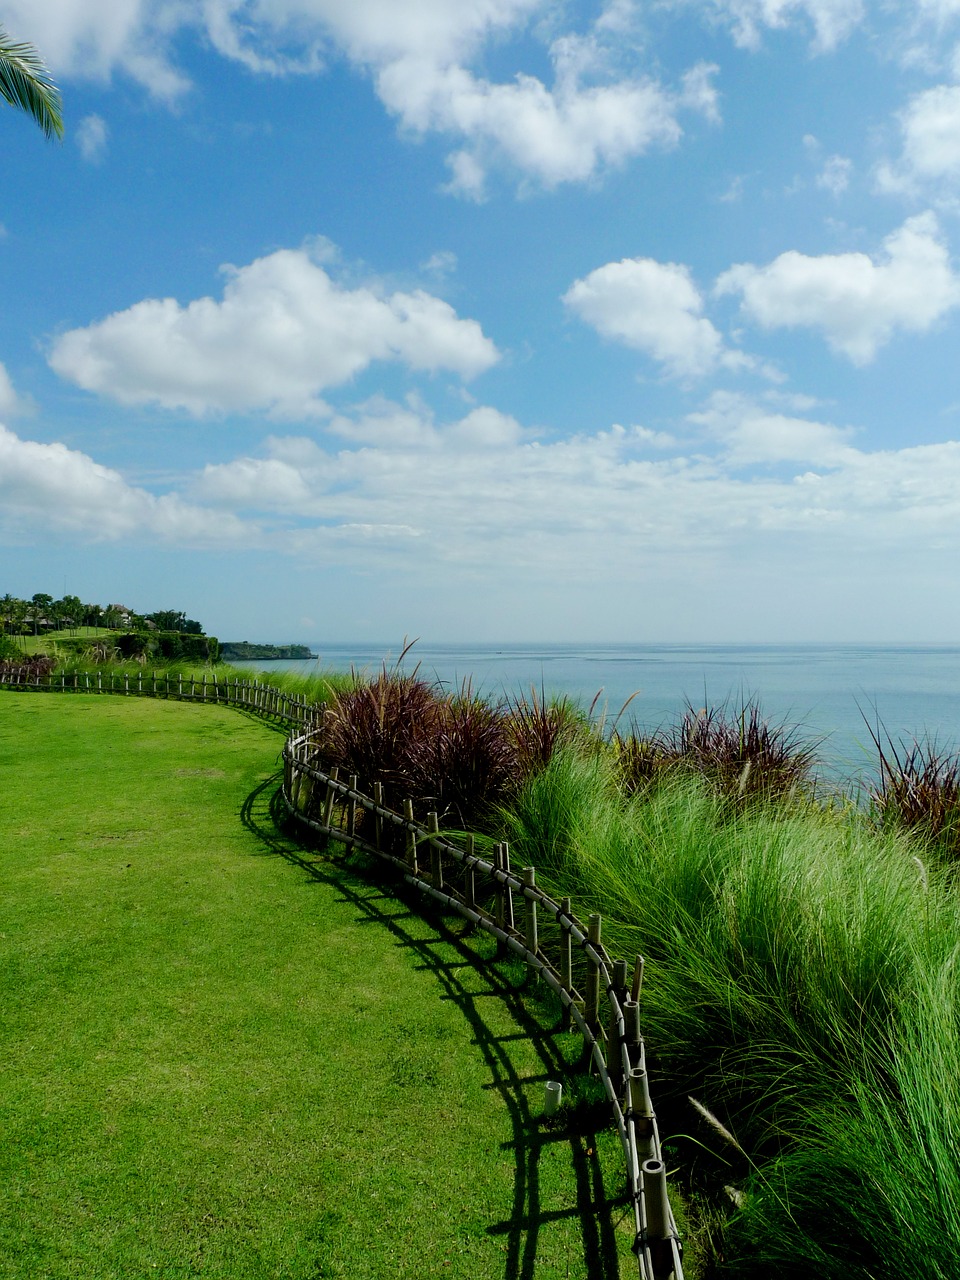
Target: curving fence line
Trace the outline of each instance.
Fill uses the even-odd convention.
[[[0,689],[144,696],[233,706],[282,723],[293,731],[283,747],[283,800],[291,817],[309,830],[374,855],[395,866],[408,883],[495,937],[503,948],[521,957],[556,993],[582,1035],[610,1103],[624,1155],[640,1280],[683,1280],[682,1251],[670,1204],[656,1118],[651,1102],[639,1012],[644,960],[638,956],[631,971],[626,961],[612,962],[601,942],[601,916],[591,915],[586,926],[572,913],[570,899],[554,900],[538,888],[533,867],[513,872],[507,844],[494,845],[493,862],[476,854],[474,836],[464,838],[465,849],[440,834],[436,812],[428,814],[426,828],[415,821],[412,801],[405,800],[403,815],[385,806],[382,785],[375,783],[372,798],[359,790],[356,776],[342,782],[335,768],[323,770],[316,735],[324,707],[260,681],[140,671],[136,674],[96,671],[45,676],[26,668],[0,669]]]
[[[501,946],[523,958],[531,973],[539,975],[559,997],[583,1037],[611,1105],[624,1156],[634,1224],[634,1244],[641,1280],[683,1280],[681,1245],[669,1200],[657,1123],[650,1096],[638,1002],[643,976],[643,958],[638,956],[631,972],[626,961],[612,962],[601,942],[601,916],[592,914],[586,927],[571,913],[569,897],[558,902],[537,888],[534,867],[513,872],[507,844],[495,844],[492,862],[476,854],[474,837],[466,836],[463,848],[440,834],[436,812],[428,814],[426,828],[414,821],[412,801],[404,801],[404,815],[384,806],[382,784],[374,783],[372,797],[360,792],[356,775],[341,781],[336,768],[323,769],[314,730],[290,737],[284,748],[283,798],[291,817],[314,832],[376,856],[398,868],[404,881],[495,937]]]

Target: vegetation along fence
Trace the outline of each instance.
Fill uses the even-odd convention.
[[[260,681],[141,671],[135,674],[101,671],[48,675],[26,667],[0,670],[0,688],[157,697],[234,706],[286,724],[292,732],[283,749],[283,799],[291,817],[311,831],[374,855],[397,868],[406,882],[495,937],[502,948],[523,958],[530,973],[541,977],[557,995],[580,1032],[612,1108],[623,1151],[634,1229],[634,1244],[641,1280],[683,1280],[680,1242],[668,1196],[665,1165],[649,1089],[639,1011],[644,960],[612,962],[602,944],[600,915],[591,915],[586,926],[572,913],[569,897],[556,901],[537,887],[534,867],[513,871],[506,842],[494,845],[492,862],[476,853],[476,837],[465,835],[461,846],[440,834],[436,812],[428,814],[426,828],[414,821],[412,800],[404,800],[402,815],[386,806],[381,783],[374,783],[372,797],[360,792],[356,776],[341,781],[335,768],[325,771],[317,747],[317,728],[325,708]]]
[[[405,799],[403,815],[385,806],[382,783],[373,783],[373,797],[360,792],[356,775],[341,781],[336,768],[323,769],[313,731],[291,737],[285,746],[283,795],[290,815],[313,831],[379,857],[397,868],[406,882],[495,937],[502,947],[522,957],[531,973],[541,976],[562,1001],[581,1033],[611,1105],[624,1156],[635,1231],[634,1247],[642,1280],[683,1280],[680,1243],[670,1204],[656,1118],[651,1102],[638,1009],[644,960],[638,955],[631,971],[627,961],[612,962],[601,942],[601,916],[591,915],[586,926],[573,915],[569,897],[557,901],[537,888],[534,867],[512,871],[507,843],[495,844],[492,862],[475,853],[475,836],[466,835],[462,847],[439,833],[437,813],[429,812],[425,829],[413,819],[413,801]]]

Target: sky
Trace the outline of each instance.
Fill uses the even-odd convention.
[[[69,595],[144,610],[180,608],[223,639],[267,641],[636,642],[958,641],[960,630],[960,0],[43,0],[0,0],[0,23],[39,50],[63,94],[66,139],[49,143],[27,117],[0,103],[5,179],[0,190],[0,593]]]

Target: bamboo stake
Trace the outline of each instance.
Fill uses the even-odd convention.
[[[333,807],[335,801],[336,791],[333,786],[328,785],[325,799],[323,815],[323,826],[329,829],[331,827]],[[332,781],[338,780],[338,767],[332,767],[329,772],[329,776]]]
[[[464,893],[465,902],[468,908],[474,908],[476,903],[475,868],[470,862],[465,868]],[[472,859],[475,855],[475,834],[469,833],[466,839],[466,853],[468,858]]]
[[[441,851],[436,840],[430,840],[430,849],[431,878],[435,887],[443,888],[443,873]],[[436,811],[430,811],[427,816],[427,828],[432,836],[436,836],[439,830],[438,815]]]
[[[407,864],[414,876],[418,874],[417,850],[416,832],[408,826],[406,836],[406,846]],[[412,824],[414,819],[413,800],[408,798],[403,801],[403,813],[407,822]]]
[[[382,847],[382,826],[383,820],[380,812],[376,812],[374,816],[374,841],[375,847],[379,852]],[[383,783],[379,780],[373,783],[373,796],[374,802],[379,810],[383,807]]]
[[[630,995],[630,999],[635,1002],[639,1002],[642,985],[644,969],[644,960],[643,956],[638,954],[636,958],[631,989]]]
[[[599,965],[595,960],[588,956],[588,965],[585,998],[585,1020],[592,1027],[596,1028],[598,1024],[599,1004],[599,982],[600,976]],[[599,914],[591,914],[588,919],[588,935],[589,941],[595,948],[600,947],[602,919]]]
[[[531,896],[525,896],[525,935],[527,950],[536,956],[539,950],[538,933],[537,908],[536,899]],[[526,887],[532,890],[536,888],[535,868],[531,866],[523,869],[521,873],[521,879]],[[528,976],[532,978],[538,975],[538,967],[528,962]]]
[[[572,937],[569,929],[561,924],[560,955],[560,980],[563,988],[572,999],[573,995]],[[569,918],[571,910],[571,901],[570,897],[563,897],[560,904],[563,916]]]
[[[356,833],[356,809],[357,811],[356,793],[358,781],[358,776],[355,774],[351,774],[348,779],[348,783],[351,793],[348,798],[347,819],[347,836],[352,839]]]
[[[650,1251],[654,1277],[658,1280],[667,1280],[673,1269],[673,1253],[670,1243],[672,1233],[672,1219],[667,1192],[665,1164],[662,1160],[650,1158],[642,1164],[642,1189],[646,1234],[646,1244]]]
[[[505,885],[505,908],[504,917],[505,927],[511,931],[515,926],[513,892],[511,885]],[[508,875],[511,869],[508,843],[504,842],[501,847],[502,853],[502,868]]]

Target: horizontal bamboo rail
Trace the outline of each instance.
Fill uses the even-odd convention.
[[[301,695],[288,694],[263,681],[242,679],[234,676],[218,679],[215,670],[200,676],[141,670],[133,673],[104,669],[55,675],[36,675],[28,667],[0,670],[0,688],[25,691],[106,694],[125,696],[141,696],[233,706],[279,722],[293,729],[305,729],[315,724],[324,709]]]
[[[358,789],[357,776],[342,781],[337,770],[320,768],[313,731],[288,738],[283,754],[283,800],[292,818],[316,833],[374,855],[395,867],[405,882],[496,938],[501,947],[524,959],[529,972],[540,976],[555,992],[581,1033],[611,1106],[623,1153],[634,1225],[634,1247],[641,1280],[683,1280],[681,1245],[670,1203],[656,1117],[651,1102],[638,1006],[644,961],[638,956],[631,975],[626,962],[613,963],[601,943],[601,917],[593,914],[585,927],[571,912],[569,898],[556,901],[536,886],[535,868],[524,868],[518,876],[511,870],[507,845],[496,845],[492,862],[476,855],[474,837],[466,837],[464,849],[439,832],[436,812],[428,814],[426,827],[414,820],[411,801],[402,815],[384,804],[380,783],[373,798]],[[581,957],[583,992],[575,984],[574,947]]]

